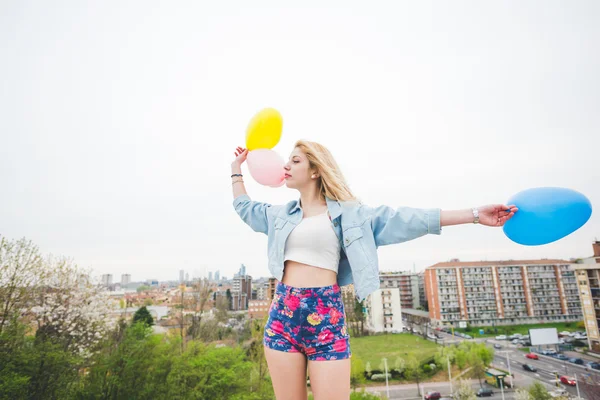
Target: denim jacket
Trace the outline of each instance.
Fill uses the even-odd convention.
[[[360,302],[380,287],[377,248],[381,246],[404,242],[429,234],[441,234],[440,209],[423,209],[407,207],[392,208],[387,206],[371,207],[354,202],[340,202],[326,197],[327,206],[334,230],[340,242],[342,251],[338,268],[337,282],[340,287],[354,283],[356,297]],[[291,201],[284,205],[275,205],[254,201],[245,193],[234,199],[233,206],[243,221],[255,231],[268,235],[268,265],[270,273],[280,281],[283,279],[285,243],[290,233],[302,221],[303,213],[298,200]]]

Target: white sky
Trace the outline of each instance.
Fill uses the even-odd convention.
[[[286,159],[295,140],[303,137],[329,146],[355,193],[368,205],[461,208],[506,201],[514,194],[530,187],[553,186],[573,188],[585,194],[596,208],[600,205],[598,153],[600,142],[600,3],[595,1],[463,2],[338,2],[327,8],[317,2],[285,7],[279,2],[162,2],[12,1],[0,3],[0,234],[10,238],[27,237],[39,245],[42,252],[68,256],[96,273],[131,274],[134,281],[148,278],[177,279],[182,268],[195,277],[217,269],[230,278],[243,262],[252,276],[268,276],[265,236],[254,232],[239,219],[232,206],[230,167],[235,147],[245,145],[245,128],[253,114],[266,106],[278,109],[284,117],[283,140],[274,148]],[[463,260],[590,257],[592,240],[600,235],[600,217],[597,209],[585,227],[550,245],[530,247],[514,244],[498,229],[468,225],[445,228],[443,234],[379,249],[381,270],[419,269],[455,257]],[[253,199],[278,204],[298,197],[296,190],[265,188],[252,181],[244,165],[248,193]]]

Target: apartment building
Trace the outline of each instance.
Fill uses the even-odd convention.
[[[594,352],[600,354],[600,240],[593,243],[594,256],[581,260],[582,264],[578,264],[575,266],[577,282],[583,310],[583,318],[585,325],[590,349]]]
[[[402,317],[401,297],[399,288],[386,288],[379,289],[369,295],[365,301],[366,311],[366,317],[367,327],[370,331],[377,332],[401,332],[403,328]]]
[[[424,303],[420,300],[422,299],[421,292],[423,289],[423,283],[424,275],[415,273],[405,272],[380,272],[380,289],[397,288],[399,289],[401,305],[402,309],[417,309],[424,306]]]
[[[435,264],[425,270],[425,284],[430,316],[432,323],[458,325],[462,321],[475,326],[508,325],[545,322],[574,321],[581,321],[582,315],[574,269],[570,262],[562,260],[543,260],[461,262],[457,260]]]

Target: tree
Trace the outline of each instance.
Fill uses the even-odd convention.
[[[191,294],[190,307],[194,313],[192,316],[191,326],[188,330],[188,334],[193,338],[198,338],[201,331],[201,326],[203,322],[203,312],[205,307],[211,299],[212,289],[208,279],[204,278],[194,282]]]
[[[151,289],[151,287],[147,285],[142,285],[136,288],[137,293],[139,293],[147,291]]]
[[[367,375],[367,378],[371,379],[370,378],[372,374],[372,370],[371,363],[369,362],[367,362],[365,367],[365,371]]]
[[[454,391],[454,399],[461,400],[475,400],[476,396],[475,392],[471,386],[469,382],[461,379],[458,383]]]
[[[363,301],[359,302],[355,297],[354,299],[354,316],[355,314],[357,325],[358,323],[360,327],[358,336],[364,336],[365,331],[364,328],[364,323],[366,318],[365,314],[363,310],[364,308]]]
[[[410,356],[406,363],[406,368],[404,374],[406,378],[415,382],[417,386],[417,391],[419,396],[421,395],[420,388],[420,382],[423,377],[423,372],[418,362],[414,356]]]
[[[355,355],[351,356],[351,374],[350,381],[352,389],[354,390],[365,382],[365,369],[364,362],[360,358]]]
[[[405,360],[399,357],[398,356],[395,360],[393,370],[399,374],[402,374],[404,371],[406,367],[406,363]]]
[[[232,297],[231,290],[228,288],[226,291],[226,295],[228,303],[228,310],[232,310]]]
[[[147,306],[143,306],[136,311],[133,317],[133,323],[141,322],[146,324],[150,326],[154,325],[154,320],[152,316],[146,307]]]
[[[37,327],[35,334],[35,345],[38,349],[35,371],[31,376],[28,393],[31,398],[52,397],[52,392],[64,391],[64,381],[71,371],[75,372],[91,357],[110,326],[111,303],[108,295],[98,283],[92,281],[91,271],[82,269],[65,257],[56,257],[49,256],[44,259],[45,278],[35,292],[35,306],[31,308]]]
[[[517,388],[515,392],[515,400],[534,400],[530,395],[528,390],[524,388]]]
[[[261,320],[255,319],[249,321],[252,341],[248,349],[248,359],[252,364],[252,372],[250,377],[251,385],[251,389],[254,390],[264,398],[273,396],[272,386],[267,379],[268,371],[268,367],[265,356],[263,342],[264,328],[268,319],[268,315]]]
[[[552,397],[544,385],[540,382],[534,382],[531,386],[530,384],[528,391],[531,398],[537,400],[550,400],[553,398]]]
[[[44,265],[44,261],[37,246],[25,238],[18,240],[8,240],[0,234],[0,334],[11,319],[21,317],[21,315],[29,313],[34,304],[34,298],[37,290],[46,279],[50,272]]]

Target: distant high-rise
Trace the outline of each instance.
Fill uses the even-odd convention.
[[[184,280],[184,270],[180,270],[179,273],[179,281],[181,284]]]
[[[131,284],[131,275],[129,274],[122,274],[121,277],[121,286],[124,286],[129,284],[130,282]]]
[[[219,282],[220,278],[220,272],[218,269],[215,273],[215,281]]]
[[[246,266],[243,264],[242,263],[238,272],[234,274],[234,278],[237,277],[242,277],[246,276]]]
[[[108,286],[112,285],[112,274],[103,274],[102,277],[102,283],[103,285],[108,287]]]
[[[189,280],[189,273],[186,273],[185,276],[185,281],[188,282]]]
[[[209,271],[208,278],[209,282],[212,282],[213,278],[213,274],[212,271]]]

